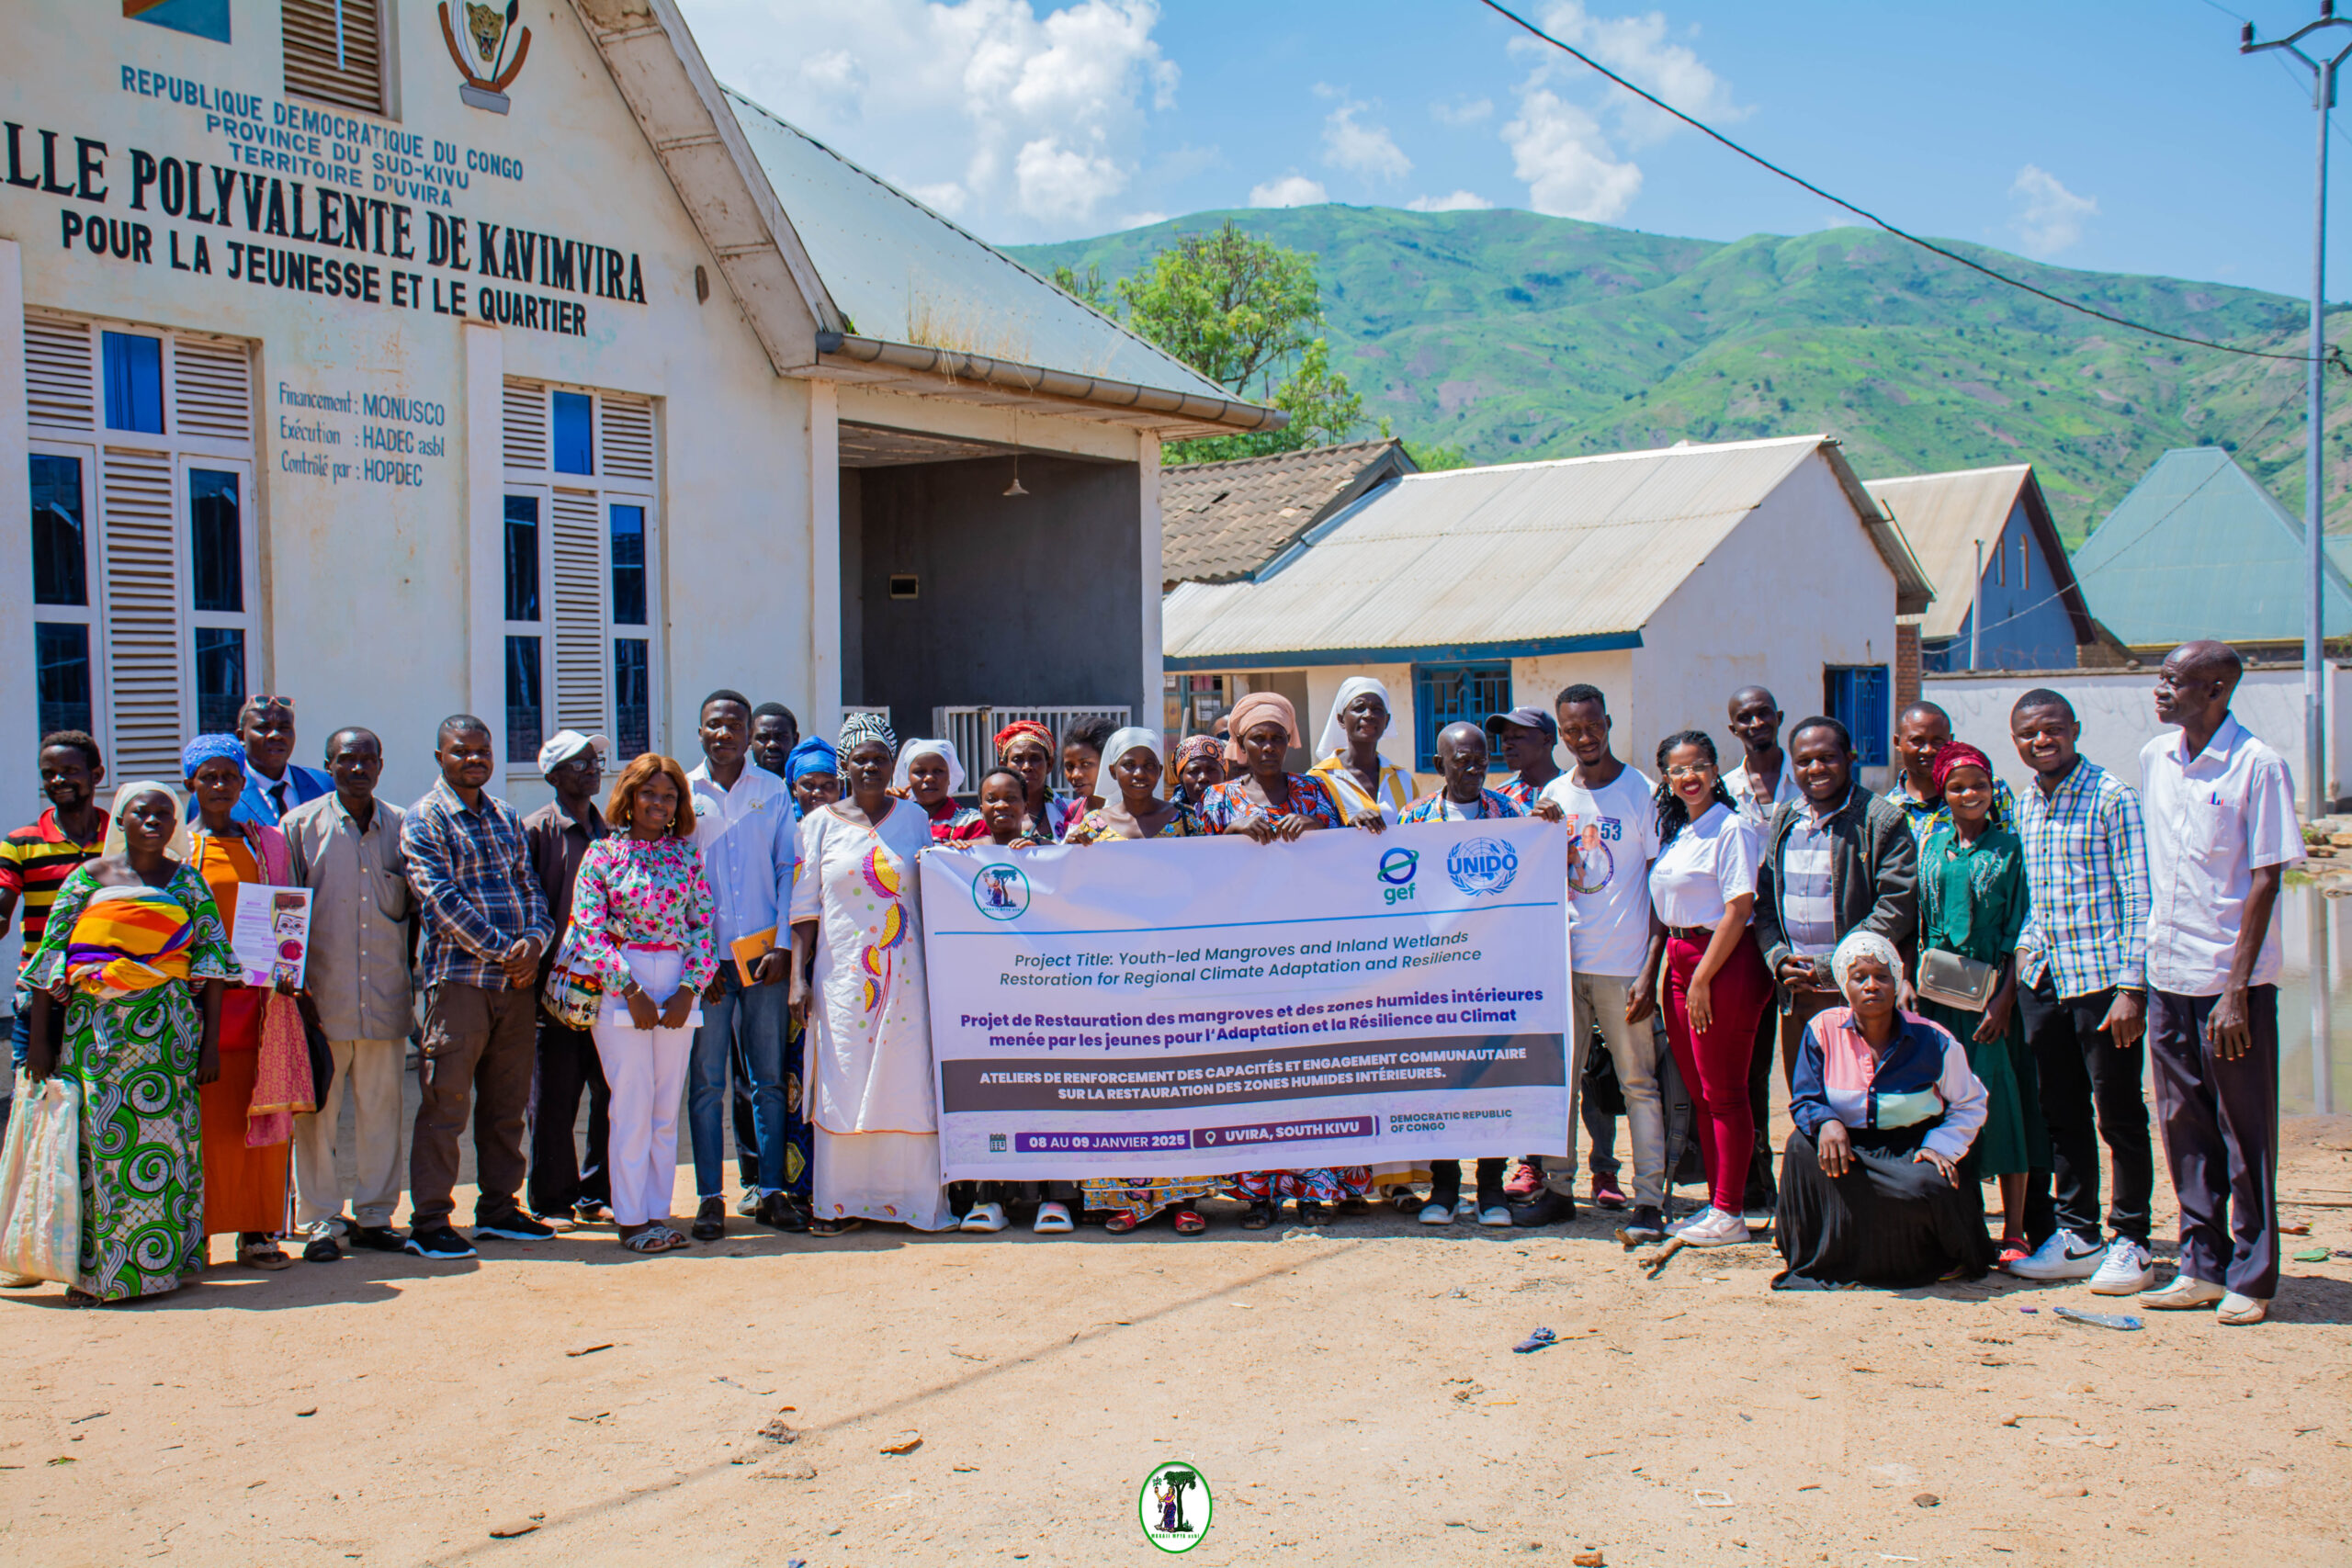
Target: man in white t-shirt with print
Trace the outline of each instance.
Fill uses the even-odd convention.
[[[1596,1024],[1607,1043],[1624,1098],[1633,1146],[1634,1210],[1620,1236],[1650,1241],[1662,1236],[1665,1137],[1655,1033],[1650,1024],[1660,950],[1648,892],[1648,865],[1658,852],[1653,782],[1615,758],[1610,747],[1611,722],[1602,692],[1589,684],[1575,684],[1561,692],[1555,708],[1562,740],[1576,760],[1574,768],[1544,785],[1531,814],[1567,825],[1572,1020],[1569,1077],[1572,1089],[1566,1159],[1545,1159],[1544,1190],[1514,1210],[1514,1224],[1531,1226],[1566,1222],[1575,1216],[1577,1106],[1586,1045]]]

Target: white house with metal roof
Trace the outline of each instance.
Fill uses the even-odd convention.
[[[1162,439],[1279,424],[717,82],[671,0],[558,0],[523,11],[386,0],[172,0],[171,5],[13,6],[3,30],[14,66],[0,197],[0,640],[24,674],[0,687],[9,821],[31,815],[35,736],[55,727],[93,729],[116,777],[170,776],[188,735],[226,726],[247,694],[297,697],[306,751],[348,723],[384,736],[388,795],[411,799],[428,784],[435,722],[470,710],[498,731],[507,794],[534,797],[537,738],[563,725],[605,732],[622,751],[694,752],[696,704],[718,685],[790,705],[809,731],[830,731],[845,705],[888,705],[903,731],[926,729],[940,705],[1148,706],[1160,694],[1158,462]],[[1046,601],[1041,582],[1082,584],[1083,604]]]
[[[1583,681],[1608,694],[1621,754],[1649,772],[1659,739],[1688,727],[1713,732],[1727,760],[1737,752],[1723,723],[1729,694],[1750,682],[1770,685],[1792,717],[1826,710],[1848,721],[1870,767],[1885,766],[1896,616],[1925,610],[1933,594],[1900,531],[1871,499],[1832,439],[1810,435],[1403,475],[1330,518],[1247,581],[1180,584],[1163,604],[1166,668],[1288,694],[1311,734],[1343,680],[1360,673],[1383,680],[1396,702],[1387,755],[1433,775],[1435,736],[1443,724],[1530,704],[1549,709],[1561,688]]]

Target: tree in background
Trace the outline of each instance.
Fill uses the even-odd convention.
[[[1345,440],[1363,421],[1362,399],[1329,364],[1313,255],[1245,234],[1229,220],[1210,233],[1181,236],[1175,244],[1153,254],[1139,275],[1109,284],[1093,265],[1081,276],[1067,266],[1056,268],[1052,280],[1068,293],[1126,325],[1240,398],[1273,404],[1292,416],[1285,428],[1170,444],[1163,456],[1171,464],[1245,457]]]

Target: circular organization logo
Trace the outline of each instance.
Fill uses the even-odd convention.
[[[1461,840],[1449,852],[1446,864],[1449,876],[1461,892],[1473,896],[1501,893],[1514,880],[1518,865],[1516,852],[1506,842],[1493,838],[1480,837]]]
[[[1394,847],[1383,853],[1377,867],[1377,875],[1382,882],[1393,886],[1409,884],[1417,874],[1419,857],[1416,852],[1403,847]]]
[[[978,912],[991,919],[1011,920],[1026,911],[1030,901],[1030,885],[1023,870],[1009,863],[989,863],[979,866],[972,884],[972,899]]]
[[[1214,1503],[1208,1484],[1195,1466],[1179,1461],[1159,1464],[1146,1478],[1138,1494],[1137,1513],[1145,1540],[1165,1553],[1186,1553],[1203,1541],[1213,1519]]]

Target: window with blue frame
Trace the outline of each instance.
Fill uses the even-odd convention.
[[[543,741],[544,706],[540,637],[507,636],[505,642],[505,669],[504,679],[507,735],[507,760],[511,762],[534,761]]]
[[[611,620],[617,625],[647,625],[645,508],[640,505],[615,503],[609,506],[611,594]]]
[[[511,622],[536,622],[540,619],[539,600],[540,560],[538,501],[537,497],[509,495],[504,498],[503,572],[505,619]]]
[[[163,434],[164,431],[163,379],[160,338],[108,331],[101,333],[106,426],[110,430]]]
[[[37,453],[30,457],[30,500],[33,539],[33,597],[37,605],[87,606],[87,558],[81,464],[74,457]]]
[[[650,750],[650,641],[642,637],[618,637],[614,640],[614,680],[616,755],[621,759],[634,759]]]
[[[220,734],[236,731],[238,714],[247,694],[244,632],[241,628],[199,626],[193,631],[198,728],[200,733]]]
[[[1447,725],[1461,721],[1482,725],[1488,716],[1511,709],[1511,666],[1506,660],[1450,665],[1414,665],[1413,671],[1416,758],[1413,766],[1419,772],[1437,772],[1436,739]]]
[[[36,686],[39,729],[43,736],[61,729],[91,730],[94,719],[93,684],[90,665],[90,627],[85,624],[35,624]]]
[[[243,611],[243,562],[238,474],[192,468],[188,475],[191,534],[190,590],[192,608],[200,611],[238,614]]]
[[[594,474],[594,441],[592,428],[593,399],[589,394],[558,391],[552,394],[551,426],[552,446],[552,467],[555,472],[581,475]]]
[[[1891,680],[1885,665],[1825,667],[1825,711],[1846,726],[1854,742],[1856,765],[1863,767],[1886,766],[1890,758],[1891,717]]]

